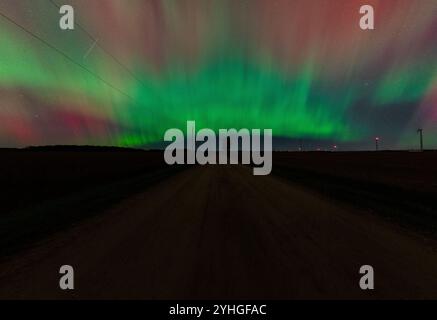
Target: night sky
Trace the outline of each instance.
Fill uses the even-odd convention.
[[[147,147],[159,145],[167,128],[184,128],[187,120],[195,120],[198,128],[272,128],[277,148],[298,149],[300,141],[309,149],[331,149],[334,144],[341,150],[371,149],[376,136],[381,137],[381,148],[418,148],[417,128],[424,128],[425,148],[437,148],[437,0],[132,0],[0,0],[0,147],[65,144]],[[70,4],[75,8],[76,27],[74,31],[62,31],[59,26],[59,5]],[[376,30],[364,31],[359,28],[359,7],[365,4],[374,5]]]

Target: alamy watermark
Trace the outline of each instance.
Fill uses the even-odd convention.
[[[171,165],[178,164],[198,164],[202,165],[211,164],[239,164],[239,155],[241,155],[241,164],[254,164],[253,175],[267,175],[271,173],[272,167],[272,129],[264,129],[261,133],[261,129],[239,129],[220,129],[217,136],[213,129],[203,128],[196,133],[196,125],[195,121],[187,121],[186,142],[184,133],[179,129],[174,128],[167,130],[164,136],[164,142],[171,142],[165,149],[164,157],[167,164]]]

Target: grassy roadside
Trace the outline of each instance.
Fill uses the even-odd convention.
[[[433,192],[411,188],[402,184],[396,185],[356,177],[336,175],[331,173],[318,171],[291,165],[277,164],[273,166],[273,174],[281,178],[314,191],[322,195],[335,202],[341,202],[361,208],[378,215],[389,221],[411,230],[411,229],[427,237],[437,238],[437,194]]]
[[[88,185],[84,183],[83,187],[64,195],[46,199],[26,207],[13,210],[5,214],[0,215],[0,261],[16,253],[55,233],[66,229],[78,222],[97,215],[113,205],[134,194],[139,193],[187,168],[182,166],[171,167],[167,166],[153,167],[134,176],[130,175],[125,178],[120,178],[97,185]]]

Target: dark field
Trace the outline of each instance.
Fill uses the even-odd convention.
[[[162,159],[162,153],[158,151],[154,152],[147,152],[131,149],[97,148],[52,147],[54,148],[38,148],[18,150],[12,149],[0,150],[0,175],[2,199],[0,206],[0,210],[3,214],[47,200],[52,200],[73,192],[152,172],[165,168]]]
[[[335,201],[345,201],[356,206],[368,209],[369,211],[383,216],[387,219],[429,235],[437,236],[437,152],[432,151],[424,152],[393,152],[352,152],[336,153],[314,152],[292,153],[275,153],[274,158],[273,173],[279,176],[317,191]]]
[[[303,171],[312,171],[318,173],[366,182],[373,182],[390,186],[394,186],[403,187],[409,189],[414,189],[420,192],[437,192],[437,152],[432,151],[422,152],[413,152],[381,151],[379,152],[291,152],[279,152],[274,154],[274,165],[279,166],[297,167]]]
[[[14,149],[0,149],[0,190],[1,194],[0,209],[0,253],[8,254],[65,228],[83,219],[94,216],[109,206],[136,192],[142,191],[149,186],[163,179],[179,169],[168,167],[163,161],[162,151],[146,151],[131,149],[97,147],[43,147],[18,150]]]

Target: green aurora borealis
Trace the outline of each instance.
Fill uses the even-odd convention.
[[[58,8],[49,0],[0,0],[0,147],[58,144],[89,144],[96,145],[149,146],[161,143],[165,130],[175,127],[184,128],[186,120],[195,120],[198,128],[272,128],[274,136],[290,142],[306,139],[314,146],[329,147],[333,142],[344,148],[372,148],[372,138],[379,135],[388,148],[409,148],[417,146],[416,128],[424,127],[427,148],[437,148],[437,0],[338,0],[332,1],[250,0],[92,0],[63,1],[74,6],[77,26],[73,32],[60,30]],[[376,14],[376,31],[362,31],[358,25],[360,7],[364,4],[373,4]]]

